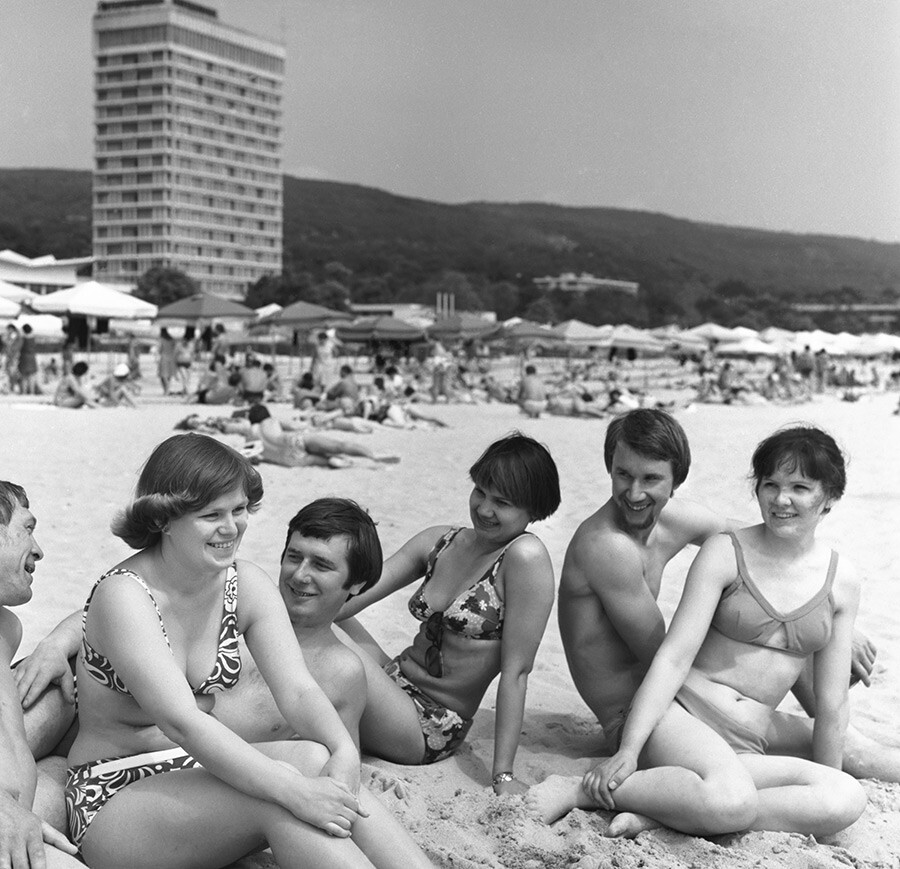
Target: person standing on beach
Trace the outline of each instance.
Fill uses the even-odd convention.
[[[33,807],[38,778],[36,765],[26,736],[23,716],[10,666],[22,636],[21,622],[8,608],[28,602],[32,596],[32,578],[36,564],[44,555],[34,536],[36,521],[23,488],[7,481],[0,481],[0,865],[33,869],[75,867],[82,865],[73,856],[77,850],[61,833],[34,813]]]
[[[525,414],[531,418],[539,418],[541,413],[546,411],[548,405],[546,388],[543,382],[538,376],[534,365],[528,364],[525,368],[525,372],[519,388],[518,401],[520,407]]]

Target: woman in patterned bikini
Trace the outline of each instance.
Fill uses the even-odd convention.
[[[846,481],[844,456],[831,436],[812,426],[795,426],[777,431],[759,444],[752,458],[752,477],[762,523],[707,539],[691,566],[677,612],[630,709],[615,756],[603,760],[581,780],[551,777],[528,796],[548,822],[574,807],[618,810],[606,835],[630,835],[662,823],[686,833],[708,835],[751,829],[830,835],[857,821],[867,801],[860,784],[841,770],[843,742],[848,720],[848,681],[853,625],[858,605],[860,582],[854,567],[816,537],[817,527],[842,495]],[[810,759],[764,754],[777,722],[772,714],[813,657],[815,710]]]
[[[99,579],[83,610],[82,650],[76,663],[80,730],[70,752],[66,798],[71,836],[91,869],[221,867],[269,844],[281,869],[305,867],[399,867],[431,865],[395,820],[369,795],[359,791],[359,756],[341,720],[306,668],[275,585],[256,565],[234,559],[250,515],[262,499],[262,483],[253,465],[230,448],[204,435],[186,434],[169,438],[154,450],[141,472],[134,500],[113,525],[114,532],[137,551]],[[311,740],[249,745],[215,718],[215,692],[235,685],[241,670],[238,636],[242,633],[283,714],[295,730]]]
[[[498,674],[492,782],[496,793],[523,793],[528,787],[512,775],[523,717],[528,677],[553,604],[554,580],[551,562],[543,543],[526,529],[531,522],[551,516],[560,502],[558,472],[547,448],[517,432],[490,445],[469,471],[474,486],[468,503],[472,527],[438,526],[421,531],[385,562],[381,579],[372,589],[350,600],[341,611],[341,625],[363,650],[369,688],[360,730],[363,751],[401,764],[426,764],[451,756],[463,742],[486,689]],[[392,660],[356,620],[344,620],[424,576],[424,581],[409,602],[410,612],[421,624],[411,645]]]

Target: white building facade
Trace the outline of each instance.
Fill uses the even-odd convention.
[[[282,266],[282,98],[285,56],[284,47],[219,22],[216,11],[187,0],[118,0],[99,3],[93,21],[95,68],[95,163],[93,183],[93,229],[94,279],[132,285],[151,267],[177,268],[197,280],[204,291],[242,299],[249,285],[264,275],[280,274]]]

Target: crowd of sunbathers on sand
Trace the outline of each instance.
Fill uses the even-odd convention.
[[[241,538],[263,496],[263,482],[251,458],[197,430],[174,434],[156,446],[142,468],[133,499],[116,516],[111,531],[135,551],[97,580],[83,608],[69,615],[20,662],[15,658],[22,631],[11,608],[32,598],[31,576],[42,556],[26,491],[12,482],[0,482],[0,635],[5,662],[0,683],[0,855],[12,866],[64,866],[222,866],[267,846],[280,867],[431,866],[426,850],[360,782],[361,755],[412,765],[440,763],[459,751],[488,689],[496,684],[495,733],[486,786],[500,799],[523,799],[528,810],[549,824],[576,808],[611,812],[607,836],[629,837],[659,825],[697,836],[770,829],[827,837],[854,823],[867,805],[859,777],[900,781],[900,751],[869,740],[848,721],[848,690],[857,681],[869,682],[876,649],[853,629],[861,583],[854,565],[817,539],[817,529],[845,492],[845,458],[831,434],[811,426],[783,427],[747,451],[761,522],[748,528],[675,495],[691,468],[691,452],[681,424],[663,409],[639,408],[613,418],[605,433],[604,454],[612,495],[572,533],[557,589],[559,626],[573,684],[597,720],[597,752],[580,777],[519,778],[514,763],[527,709],[527,683],[557,593],[548,550],[528,526],[553,514],[561,499],[556,463],[545,446],[518,431],[489,443],[468,471],[470,525],[426,527],[385,559],[372,516],[352,499],[333,497],[298,505],[282,541],[272,541],[272,563],[258,566],[239,557]],[[371,605],[412,585],[409,645],[383,650],[358,618]],[[668,631],[657,602],[666,562],[690,544],[700,545]],[[793,691],[807,715],[775,709]],[[245,423],[259,427],[272,417],[257,403]],[[277,589],[264,571],[277,571]]]

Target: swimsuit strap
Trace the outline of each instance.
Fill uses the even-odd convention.
[[[242,667],[238,638],[237,605],[237,575],[236,566],[232,565],[228,570],[225,585],[222,624],[220,630],[216,659],[212,672],[193,692],[197,694],[205,694],[232,687],[237,683]]]
[[[156,611],[162,632],[167,645],[172,650],[159,607],[150,589],[144,580],[134,571],[124,568],[114,568],[98,579],[91,590],[83,609],[82,620],[82,652],[84,664],[89,674],[100,683],[113,690],[130,696],[130,692],[114,669],[108,658],[97,651],[89,644],[86,635],[86,623],[87,615],[93,596],[100,584],[108,577],[118,575],[128,576],[135,580],[145,591],[149,597]]]

